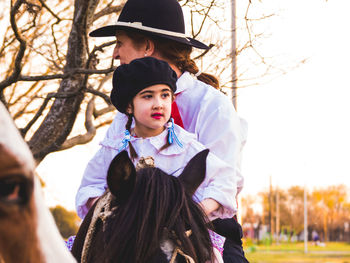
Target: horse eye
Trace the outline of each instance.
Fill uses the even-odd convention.
[[[1,178],[0,181],[0,202],[3,202],[11,204],[26,204],[29,199],[30,195],[32,191],[32,185],[31,181],[27,178],[23,177],[25,176],[17,175],[19,176],[9,176],[5,178]]]

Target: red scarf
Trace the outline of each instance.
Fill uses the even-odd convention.
[[[184,128],[184,127],[179,111],[178,107],[175,101],[172,103],[171,114],[171,115],[174,120],[175,124],[179,125],[180,127]]]

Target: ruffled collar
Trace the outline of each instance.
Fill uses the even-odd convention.
[[[142,143],[147,140],[158,152],[166,143],[168,138],[168,133],[169,133],[168,129],[165,129],[162,133],[156,136],[145,138],[136,137],[132,136],[131,140],[130,138],[131,143]],[[184,150],[183,144],[182,143],[180,138],[180,145],[177,143],[175,141],[166,148],[161,151],[162,154],[167,155],[179,154],[183,152]],[[181,127],[174,125],[174,129],[176,134],[179,135]]]
[[[181,147],[175,142],[168,147],[162,150],[161,153],[163,155],[173,155],[180,154],[186,151],[187,145],[189,141],[195,138],[195,135],[187,132],[179,126],[175,124],[174,126],[174,130],[177,136],[183,147]],[[130,136],[130,142],[135,145],[138,144],[143,143],[147,144],[147,142],[154,147],[158,151],[164,146],[167,140],[168,132],[166,128],[162,133],[156,136],[145,138]],[[100,143],[102,146],[114,149],[118,151],[123,145],[124,134],[120,134],[115,140],[113,140],[106,138]],[[128,145],[126,147],[128,150]]]

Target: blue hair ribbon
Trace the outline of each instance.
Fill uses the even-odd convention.
[[[124,139],[123,137],[122,143],[123,145],[118,149],[118,153],[125,149],[127,147],[129,140],[130,142],[131,136],[129,130],[125,130],[124,135]]]
[[[173,118],[170,118],[170,122],[167,123],[167,127],[169,135],[168,136],[168,140],[169,144],[171,144],[175,141],[181,148],[183,147],[182,143],[181,143],[175,133],[174,128],[174,122]]]

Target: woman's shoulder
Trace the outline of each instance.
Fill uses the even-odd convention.
[[[186,72],[180,77],[179,82],[180,89],[181,91],[181,86],[185,86],[181,96],[187,96],[191,98],[191,101],[193,101],[193,98],[198,98],[198,101],[200,101],[201,107],[210,106],[216,106],[214,107],[221,106],[219,107],[225,106],[232,107],[232,103],[226,94],[210,85],[203,82],[199,80],[188,72]]]

